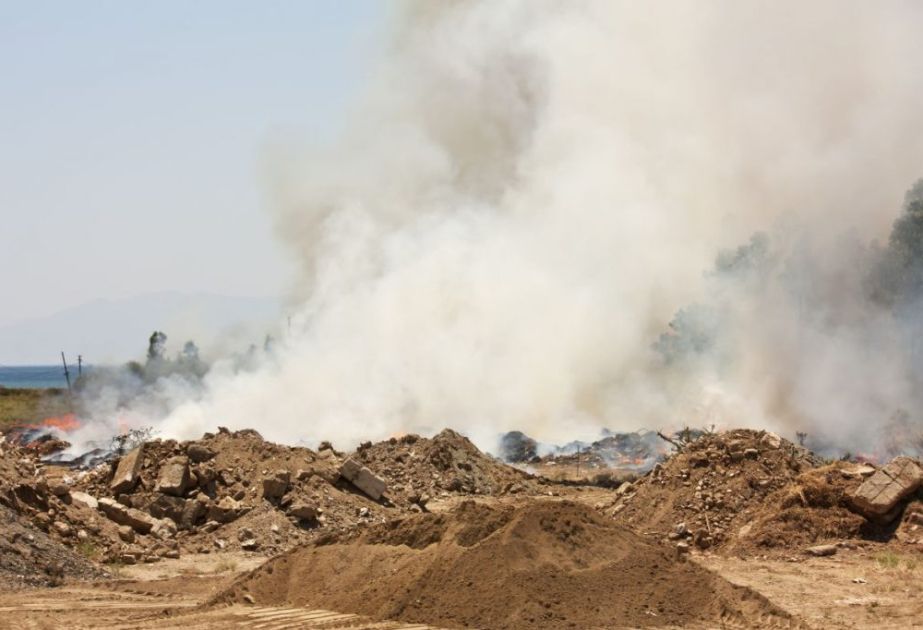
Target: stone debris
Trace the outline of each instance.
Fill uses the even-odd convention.
[[[129,492],[134,488],[139,479],[139,475],[143,461],[144,445],[142,444],[123,456],[119,461],[114,475],[110,484],[110,488],[113,494],[117,495],[122,493]]]
[[[899,515],[896,510],[901,502],[919,489],[923,483],[923,469],[911,459],[904,457],[898,457],[869,477],[857,490],[852,499],[853,506],[865,516],[891,522]]]
[[[354,486],[374,500],[380,500],[387,488],[386,482],[353,458],[348,458],[340,468],[340,474]]]
[[[157,491],[174,496],[182,496],[188,486],[190,479],[189,458],[185,456],[178,456],[170,459],[161,466],[159,480],[157,486]]]
[[[825,557],[835,555],[838,550],[838,546],[831,544],[826,544],[824,545],[820,545],[807,548],[804,552],[809,555],[817,557]]]

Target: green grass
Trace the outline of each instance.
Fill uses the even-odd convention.
[[[915,571],[919,568],[920,556],[901,555],[894,552],[889,551],[878,555],[875,559],[879,567],[884,570],[903,570],[911,572]]]

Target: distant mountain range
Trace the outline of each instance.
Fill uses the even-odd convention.
[[[281,301],[275,298],[237,297],[207,294],[186,294],[175,292],[164,292],[117,300],[98,300],[48,316],[0,328],[0,365],[34,365],[54,363],[60,360],[60,354],[63,350],[70,361],[75,361],[78,354],[83,355],[84,362],[97,365],[119,363],[144,357],[151,331],[160,330],[168,335],[167,353],[179,351],[187,340],[194,340],[203,350],[219,345],[230,350],[246,350],[250,343],[261,345],[266,335],[277,327],[282,317]]]

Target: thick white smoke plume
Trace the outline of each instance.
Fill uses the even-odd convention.
[[[893,352],[902,345],[889,310],[857,295],[845,242],[886,239],[907,188],[923,173],[923,37],[923,6],[913,2],[664,2],[477,0],[408,3],[395,19],[393,39],[344,137],[332,148],[276,147],[266,163],[279,235],[304,261],[292,329],[259,370],[212,370],[203,392],[151,421],[166,436],[194,437],[219,425],[256,428],[269,439],[290,442],[329,439],[344,446],[401,432],[429,432],[450,425],[486,445],[500,431],[517,428],[546,441],[567,440],[611,429],[708,424],[771,427],[861,446],[870,429],[915,400],[911,375]],[[705,304],[720,340],[692,359],[666,361],[652,346],[677,311],[691,303]],[[706,276],[719,249],[736,247],[760,230],[768,232],[764,284]],[[803,295],[790,290],[791,273],[804,280]],[[792,264],[797,253],[814,266]]]

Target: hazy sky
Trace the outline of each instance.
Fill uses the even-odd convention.
[[[261,296],[282,294],[292,275],[287,255],[274,243],[271,222],[264,211],[260,164],[269,139],[292,134],[307,138],[328,137],[343,120],[343,110],[365,79],[374,47],[381,45],[385,3],[373,0],[155,2],[0,0],[0,327],[100,298],[120,298],[149,292],[170,290]]]

